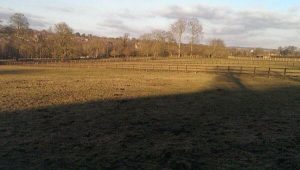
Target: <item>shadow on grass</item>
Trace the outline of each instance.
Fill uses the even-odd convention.
[[[43,71],[42,70],[36,69],[18,69],[20,68],[16,69],[8,69],[6,68],[4,69],[0,67],[0,75],[11,75],[24,74],[28,74],[35,73]]]
[[[219,89],[187,94],[142,98],[99,101],[90,102],[79,104],[55,106],[36,109],[19,111],[14,113],[0,113],[0,169],[117,169],[239,169],[243,168],[256,169],[300,169],[300,102],[300,87],[285,87],[260,91],[251,91],[245,87],[239,78],[232,73],[220,78],[233,82],[239,87],[235,90]]]
[[[286,78],[289,80],[295,81],[296,82],[300,82],[300,77],[296,76],[287,76]]]

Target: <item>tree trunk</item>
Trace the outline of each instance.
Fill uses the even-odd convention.
[[[181,41],[182,35],[180,35],[179,42],[178,54],[178,58],[182,57],[181,56]]]
[[[181,56],[181,42],[179,43],[178,52],[178,58],[182,57]]]
[[[194,56],[193,55],[193,43],[191,43],[190,50],[190,57]]]

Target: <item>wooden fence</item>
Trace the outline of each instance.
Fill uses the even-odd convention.
[[[250,60],[265,61],[275,61],[290,62],[300,62],[300,58],[298,57],[272,57],[263,58],[253,57],[241,57],[229,56],[228,59],[243,60]]]
[[[130,69],[134,70],[157,71],[180,72],[192,72],[196,73],[200,72],[215,73],[227,73],[242,74],[246,74],[256,76],[279,77],[284,77],[282,78],[291,77],[300,77],[300,70],[286,68],[272,67],[274,68],[268,67],[257,67],[241,66],[219,65],[215,66],[191,65],[184,65],[176,64],[178,65],[171,64],[165,65],[145,64],[112,64],[108,65],[101,65],[107,67],[105,68],[116,69]]]
[[[181,64],[151,63],[146,63],[140,62],[142,63],[120,62],[116,63],[112,62],[94,62],[96,63],[90,62],[57,62],[55,63],[22,63],[21,66],[45,67],[50,67],[54,68],[58,67],[71,68],[95,68],[118,69],[136,70],[153,71],[178,72],[196,73],[200,72],[213,73],[227,73],[242,74],[246,74],[254,76],[279,77],[285,78],[288,77],[300,77],[300,70],[298,69],[283,67],[267,67],[247,66],[225,65],[213,65],[191,64]],[[11,63],[14,65],[20,65],[20,63]]]

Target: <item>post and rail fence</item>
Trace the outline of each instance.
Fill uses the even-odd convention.
[[[265,76],[269,78],[272,77],[281,77],[285,79],[287,77],[300,77],[300,69],[295,68],[279,67],[252,66],[234,65],[219,64],[215,65],[196,64],[184,63],[174,63],[170,64],[162,63],[154,63],[132,62],[95,62],[83,61],[85,62],[75,60],[74,61],[58,62],[60,61],[48,62],[17,62],[17,61],[1,64],[4,65],[15,65],[43,67],[59,67],[72,68],[76,67],[83,68],[96,68],[119,69],[137,70],[154,71],[181,72],[185,72],[187,73],[192,72],[196,73],[200,72],[215,73],[225,73],[246,74],[254,76],[252,77],[261,76]]]

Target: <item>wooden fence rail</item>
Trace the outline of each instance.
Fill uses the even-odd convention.
[[[101,63],[97,62],[93,63],[89,62],[58,62],[54,63],[50,62],[48,63],[39,64],[37,63],[22,63],[22,66],[47,67],[52,67],[54,68],[59,67],[72,68],[76,67],[85,68],[97,68],[118,69],[139,70],[152,71],[156,71],[179,72],[192,72],[196,73],[200,72],[215,73],[223,73],[246,74],[254,76],[278,77],[286,78],[287,77],[300,77],[300,70],[298,69],[282,67],[267,67],[247,66],[225,65],[219,65],[213,66],[197,64],[175,64],[153,63],[130,63],[126,62],[120,63]],[[15,65],[19,65],[21,64],[16,62]]]
[[[62,63],[60,62],[74,63],[118,63],[122,62],[137,63],[145,62],[158,64],[159,63],[164,64],[168,63],[177,64],[199,64],[220,65],[224,64],[225,65],[250,65],[255,66],[272,67],[276,66],[287,67],[293,67],[300,68],[300,62],[293,60],[261,60],[249,58],[245,58],[241,59],[239,58],[235,59],[217,58],[197,58],[193,59],[185,58],[164,58],[160,57],[156,58],[130,57],[125,58],[120,58],[98,59],[84,59],[64,60],[64,61],[57,59],[42,59],[20,60],[0,60],[0,65],[22,64],[25,63],[25,64],[32,63],[30,64],[37,63],[41,64],[50,63]]]

